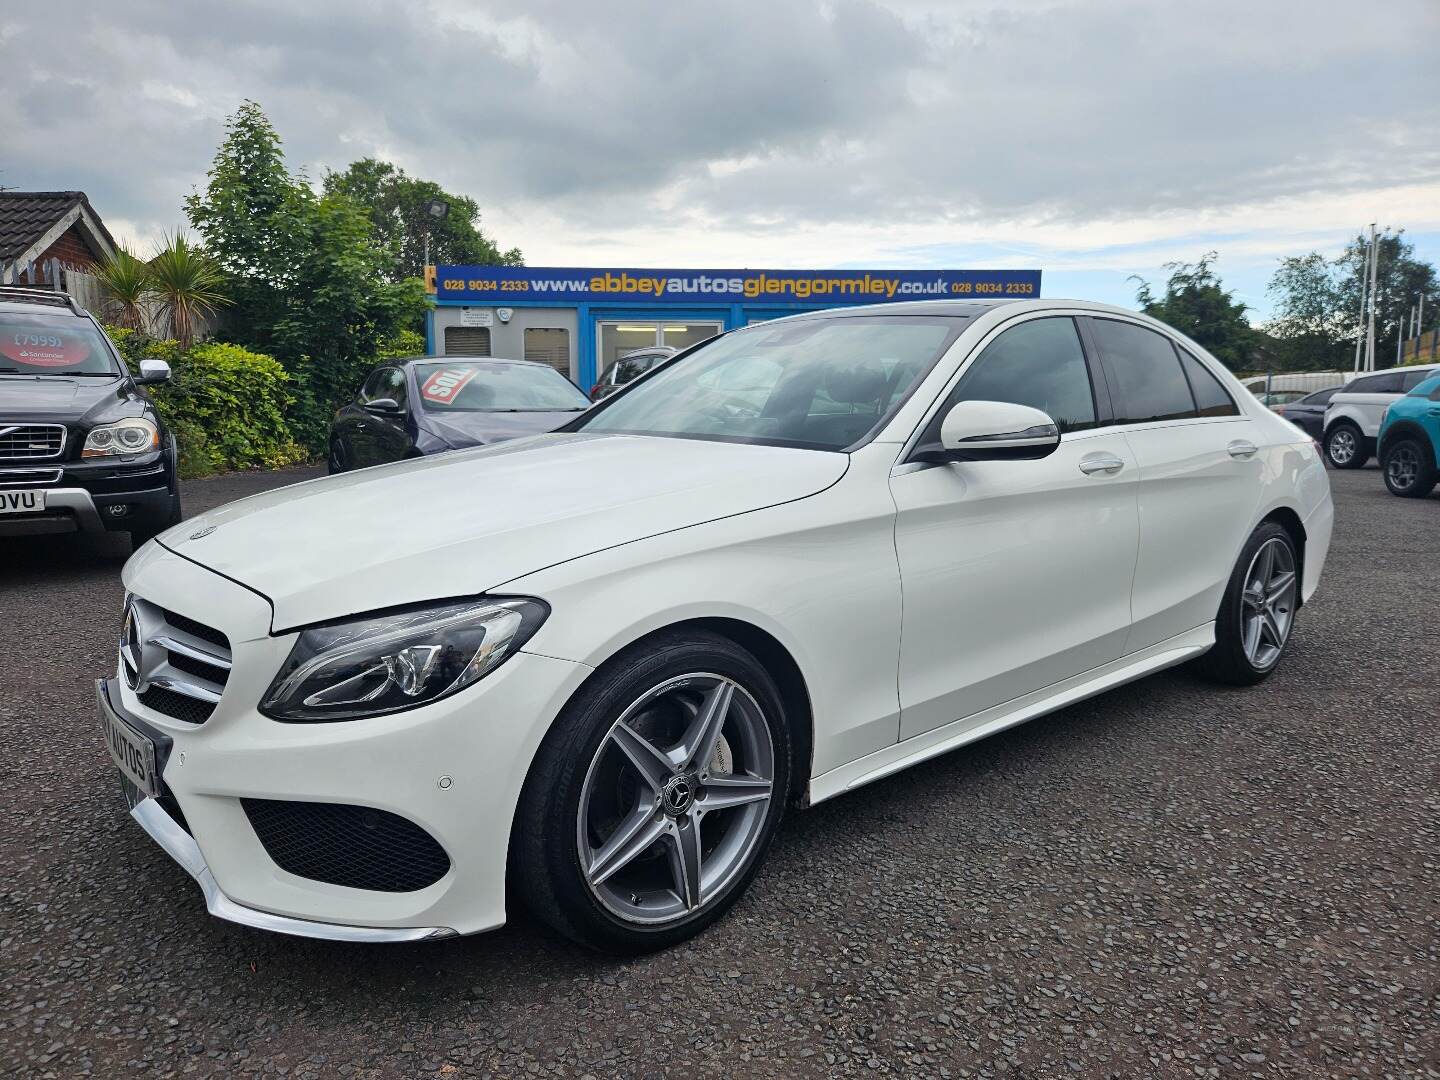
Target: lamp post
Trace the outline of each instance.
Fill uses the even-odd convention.
[[[432,222],[439,223],[449,214],[450,204],[444,200],[436,198],[428,201],[425,207],[426,222],[424,233],[424,249],[422,271],[422,277],[430,264],[430,230]]]

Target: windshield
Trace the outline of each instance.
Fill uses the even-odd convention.
[[[54,375],[99,374],[114,376],[119,374],[102,334],[89,320],[72,315],[0,312],[0,374]]]
[[[960,332],[966,320],[954,317],[875,316],[823,318],[768,324],[733,332],[664,367],[618,396],[572,430],[695,438],[792,446],[837,451],[854,444],[889,416]]]
[[[414,366],[422,404],[427,411],[447,412],[470,411],[578,411],[588,407],[589,402],[576,386],[552,368],[519,364],[474,362],[422,364]]]

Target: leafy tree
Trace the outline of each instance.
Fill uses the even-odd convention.
[[[338,189],[319,197],[304,177],[287,172],[279,137],[257,104],[247,100],[229,120],[205,190],[187,198],[187,213],[231,281],[236,316],[228,322],[227,335],[239,343],[277,357],[294,376],[292,418],[298,440],[317,452],[323,449],[331,411],[352,393],[364,370],[375,361],[381,345],[419,323],[426,303],[419,279],[393,281],[393,251],[377,236],[370,208]]]
[[[1267,289],[1275,304],[1275,315],[1267,327],[1281,345],[1283,359],[1294,369],[1347,369],[1353,364],[1357,334],[1362,334],[1360,304],[1365,275],[1367,237],[1358,234],[1338,257],[1329,261],[1317,252],[1282,260]],[[1427,306],[1438,298],[1436,268],[1414,257],[1413,245],[1403,240],[1403,231],[1387,228],[1377,235],[1379,258],[1376,283],[1376,363],[1379,368],[1393,363],[1398,335],[1407,334],[1410,309],[1422,293],[1427,297]]]
[[[286,171],[280,137],[257,103],[246,99],[226,123],[226,137],[217,151],[204,192],[194,192],[185,199],[188,220],[202,234],[207,248],[231,281],[233,303],[241,316],[233,329],[240,342],[267,349],[272,345],[271,330],[284,315],[295,286],[297,270],[307,249],[310,211],[315,197],[306,184]]]
[[[1347,326],[1341,292],[1333,264],[1317,252],[1284,258],[1266,288],[1274,303],[1274,314],[1264,328],[1274,341],[1277,366],[1282,370],[1335,370],[1348,368],[1346,334],[1352,335],[1349,346],[1353,348],[1353,326],[1356,312],[1351,311]]]
[[[154,290],[149,265],[122,246],[95,267],[95,274],[106,294],[108,322],[127,330],[138,331],[147,329],[148,317],[144,306]]]
[[[229,302],[224,274],[209,255],[186,238],[182,232],[166,238],[149,264],[149,280],[159,308],[157,315],[183,349],[189,349],[195,339],[199,322]]]
[[[423,274],[425,242],[428,233],[432,264],[523,265],[522,253],[516,247],[504,252],[480,229],[480,209],[473,199],[444,191],[437,183],[408,176],[402,169],[388,162],[368,158],[352,163],[344,172],[327,174],[323,184],[327,194],[344,194],[367,208],[378,240],[390,252],[392,261],[386,275],[393,281]],[[450,206],[445,217],[433,218],[427,210],[436,199]]]
[[[1258,343],[1255,333],[1245,317],[1246,305],[1233,299],[1233,293],[1226,291],[1212,266],[1219,256],[1212,250],[1195,263],[1175,262],[1165,264],[1168,275],[1164,295],[1157,299],[1148,283],[1138,277],[1137,298],[1143,312],[1166,323],[1192,338],[1232,370],[1243,370],[1251,365],[1254,351]]]

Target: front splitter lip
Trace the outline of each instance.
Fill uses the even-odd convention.
[[[283,916],[247,907],[235,902],[220,890],[196,842],[153,798],[144,798],[132,808],[131,815],[160,847],[193,877],[202,889],[209,913],[218,918],[259,929],[301,937],[337,941],[365,943],[400,943],[438,940],[457,936],[457,931],[448,927],[371,927],[326,923]]]

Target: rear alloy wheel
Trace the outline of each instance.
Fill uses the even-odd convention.
[[[527,782],[512,847],[527,902],[541,919],[573,939],[609,952],[636,953],[664,947],[696,934],[734,903],[758,868],[781,816],[788,788],[789,749],[780,700],[771,680],[753,657],[729,640],[697,632],[623,656],[567,709],[545,743]]]
[[[1422,498],[1430,494],[1437,482],[1437,471],[1434,451],[1419,439],[1411,436],[1402,436],[1387,445],[1381,463],[1387,488],[1396,496],[1410,498]]]
[[[1297,552],[1289,533],[1276,522],[1266,522],[1259,526],[1246,544],[1228,582],[1216,622],[1216,644],[1198,662],[1199,669],[1214,680],[1237,685],[1251,685],[1267,677],[1278,664],[1289,641],[1299,603],[1300,589]]]
[[[1358,428],[1347,422],[1337,422],[1326,435],[1324,447],[1326,456],[1332,466],[1337,469],[1358,469],[1365,465],[1370,455],[1365,449],[1363,437]]]

